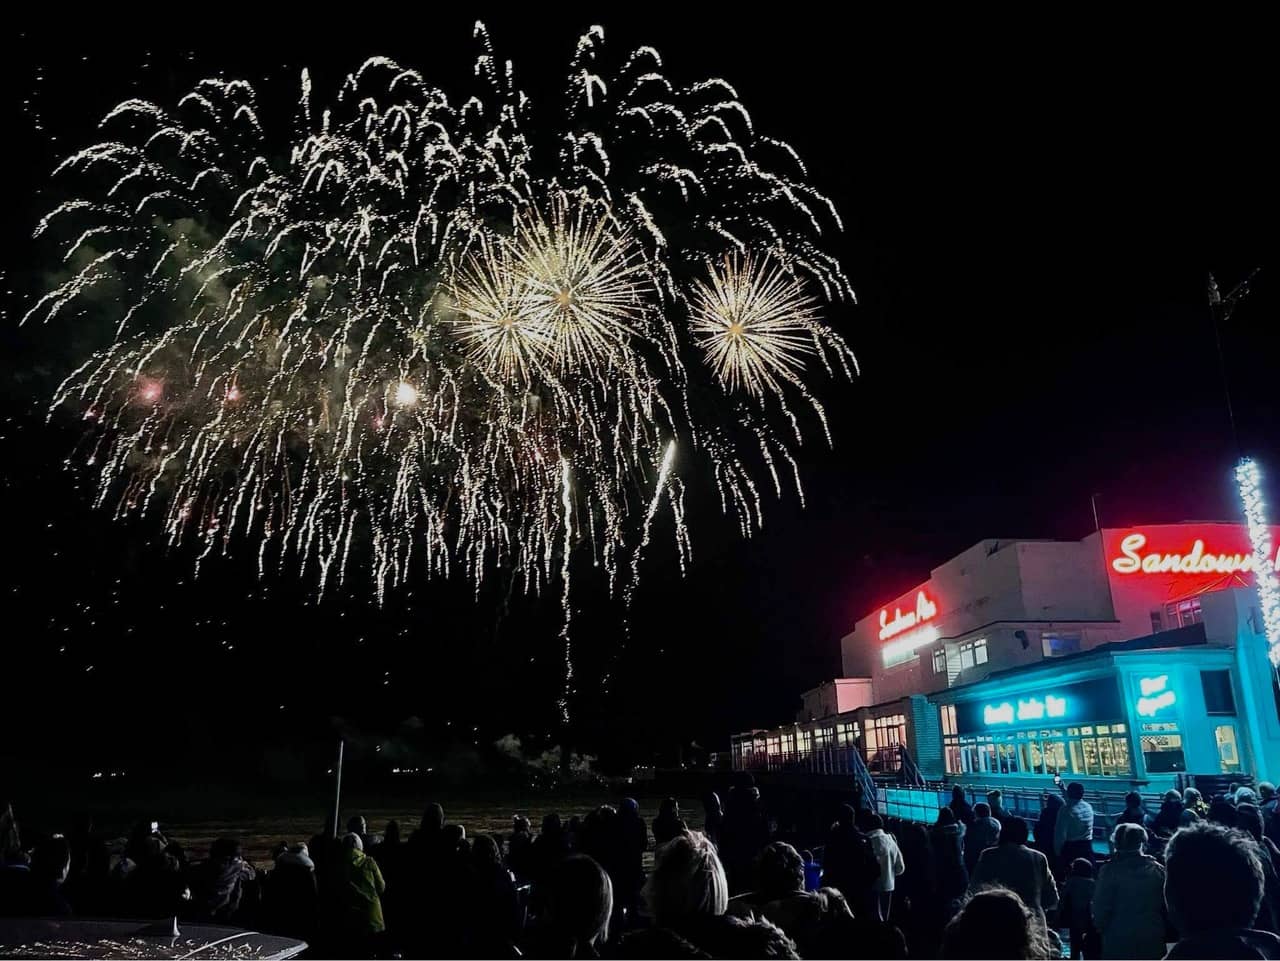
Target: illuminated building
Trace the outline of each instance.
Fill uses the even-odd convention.
[[[842,640],[844,675],[830,698],[810,691],[795,724],[733,738],[734,767],[841,775],[849,771],[856,750],[875,776],[896,775],[903,745],[926,779],[1038,789],[1056,773],[1099,791],[1141,790],[1152,794],[1180,784],[1185,775],[1252,775],[1257,779],[1280,779],[1280,707],[1255,580],[1256,556],[1245,525],[1206,523],[1104,529],[1079,541],[985,540],[937,567],[925,582],[867,613]],[[1280,544],[1280,529],[1272,529],[1271,545]]]

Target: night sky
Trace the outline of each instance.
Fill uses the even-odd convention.
[[[1092,529],[1091,493],[1105,525],[1237,517],[1230,469],[1242,447],[1270,469],[1269,500],[1280,506],[1280,402],[1277,398],[1276,150],[1268,55],[1250,24],[1030,24],[955,22],[692,21],[672,15],[598,15],[549,20],[488,19],[499,57],[510,57],[534,103],[556,104],[577,33],[599,20],[611,49],[653,44],[677,81],[721,75],[736,87],[759,132],[791,141],[846,220],[838,251],[861,300],[829,314],[856,351],[864,373],[853,385],[822,384],[836,447],[811,436],[800,460],[808,500],[766,501],[764,531],[744,543],[705,490],[689,502],[695,562],[681,578],[666,512],[655,529],[625,647],[617,609],[588,578],[578,582],[575,638],[583,684],[572,741],[613,765],[673,757],[680,744],[725,750],[730,732],[784,720],[804,689],[840,673],[838,638],[874,607],[924,579],[930,568],[984,537],[1082,537]],[[448,90],[468,84],[474,51],[468,19],[390,25],[335,22],[266,30],[129,24],[129,36],[65,24],[9,36],[2,105],[8,167],[0,279],[0,501],[5,537],[0,760],[13,771],[81,778],[93,770],[161,771],[177,757],[227,778],[304,775],[325,759],[335,730],[405,758],[514,733],[531,743],[555,741],[559,598],[511,596],[497,577],[474,598],[467,583],[420,584],[379,610],[358,592],[311,603],[311,586],[286,573],[258,582],[251,552],[210,565],[195,580],[189,553],[164,551],[149,520],[118,523],[89,508],[85,480],[63,467],[77,440],[75,422],[43,419],[50,389],[67,372],[77,335],[71,322],[16,329],[47,268],[30,239],[50,170],[67,152],[93,142],[96,123],[115,102],[140,95],[169,105],[203,76],[247,77],[262,95],[294,100],[299,68],[309,66],[319,96],[372,53],[392,56]],[[1204,285],[1210,270],[1227,289],[1259,265],[1252,293],[1221,332],[1240,441],[1233,441]],[[590,682],[611,658],[619,681],[606,697]]]

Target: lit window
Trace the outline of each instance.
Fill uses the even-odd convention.
[[[958,650],[959,656],[959,666],[962,671],[988,662],[987,638],[979,638],[974,640],[961,643]]]
[[[1165,611],[1170,627],[1185,627],[1202,622],[1201,604],[1199,598],[1192,598],[1166,605]]]
[[[987,642],[986,638],[980,638],[974,641],[974,656],[975,664],[981,665],[988,662]]]
[[[944,648],[933,651],[933,671],[935,674],[946,673],[946,657]]]
[[[1235,724],[1226,724],[1215,727],[1215,739],[1220,761],[1220,769],[1222,773],[1235,773],[1240,771],[1241,765]]]
[[[1148,774],[1186,771],[1182,737],[1175,723],[1161,722],[1154,722],[1141,724],[1140,747]]]
[[[1069,634],[1046,632],[1042,634],[1042,649],[1044,656],[1049,657],[1064,656],[1080,652],[1081,646],[1081,636],[1077,634]]]

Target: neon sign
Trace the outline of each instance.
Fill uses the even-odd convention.
[[[894,617],[890,621],[888,609],[882,609],[879,615],[880,630],[879,635],[880,640],[887,640],[904,633],[937,616],[937,604],[929,599],[924,590],[917,593],[915,611],[904,612],[899,608],[895,608]]]
[[[1006,701],[996,705],[988,704],[983,707],[983,720],[985,725],[1013,724],[1015,720],[1029,722],[1044,720],[1046,718],[1064,718],[1067,711],[1067,699],[1047,694],[1043,699],[1036,697],[1018,700],[1016,710],[1013,703]]]
[[[1142,552],[1148,541],[1147,535],[1141,532],[1134,532],[1124,536],[1119,545],[1120,555],[1112,559],[1111,566],[1115,572],[1123,575],[1138,574],[1251,574],[1257,569],[1258,561],[1254,553],[1225,553],[1206,550],[1204,539],[1196,538],[1185,553]],[[1280,555],[1273,559],[1263,554],[1272,569],[1280,569]]]
[[[1164,675],[1139,679],[1139,690],[1141,695],[1137,702],[1136,709],[1139,716],[1152,717],[1158,712],[1175,704],[1177,700],[1176,693],[1169,688],[1169,675]]]

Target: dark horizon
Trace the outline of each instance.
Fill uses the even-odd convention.
[[[499,57],[511,59],[535,103],[555,104],[577,33],[598,21],[615,51],[651,43],[680,81],[720,75],[734,85],[760,133],[790,141],[846,222],[838,251],[860,300],[829,313],[858,356],[863,374],[851,385],[821,381],[816,390],[831,417],[833,451],[810,435],[799,463],[807,501],[765,499],[765,529],[744,542],[697,477],[687,476],[693,565],[680,577],[668,510],[659,515],[624,647],[619,610],[587,572],[576,583],[574,640],[582,681],[570,742],[610,764],[675,759],[677,745],[727,751],[729,733],[785,720],[806,688],[840,674],[839,639],[858,618],[926,578],[929,569],[985,537],[1082,537],[1093,530],[1092,495],[1104,526],[1240,517],[1231,468],[1243,450],[1261,461],[1271,502],[1280,505],[1280,436],[1276,394],[1275,151],[1266,126],[1267,76],[1244,26],[1189,24],[1185,35],[1152,36],[1149,23],[1112,24],[1101,39],[1083,25],[1010,45],[978,22],[824,24],[619,17],[487,21]],[[197,581],[187,551],[165,552],[150,521],[114,522],[62,466],[75,445],[75,422],[43,417],[51,387],[66,370],[66,326],[15,327],[46,268],[30,238],[56,159],[95,140],[96,123],[115,102],[138,95],[170,103],[204,75],[245,76],[282,103],[296,96],[299,67],[310,67],[315,89],[332,89],[370,54],[387,53],[453,90],[468,84],[474,47],[467,17],[417,34],[357,24],[337,35],[314,28],[233,43],[230,28],[187,37],[148,23],[114,44],[97,31],[26,30],[6,63],[6,114],[15,152],[4,238],[3,371],[7,632],[4,768],[30,772],[111,768],[161,772],[175,755],[253,769],[322,756],[337,729],[404,751],[433,752],[516,734],[529,745],[557,743],[559,594],[523,599],[496,576],[474,598],[467,583],[420,584],[378,609],[357,586],[316,606],[309,585],[288,572],[258,581],[250,552],[208,565]],[[1220,332],[1239,441],[1233,440],[1205,284],[1211,271],[1226,292],[1260,265],[1251,293]],[[616,688],[604,696],[593,681],[615,657]]]

